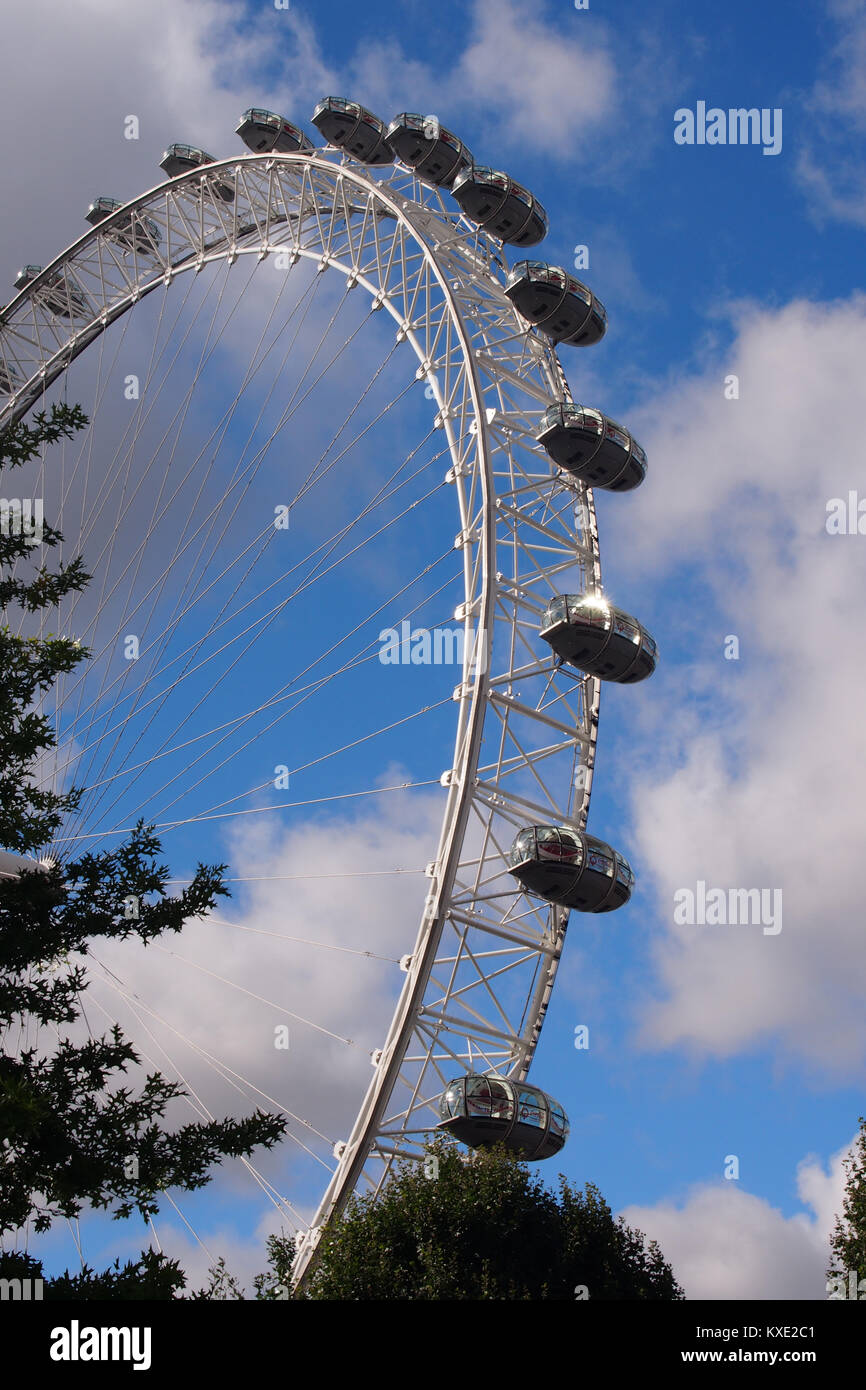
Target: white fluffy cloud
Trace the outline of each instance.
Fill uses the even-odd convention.
[[[157,163],[167,143],[187,140],[221,157],[244,149],[234,131],[240,112],[253,103],[286,110],[304,124],[316,100],[340,80],[322,57],[312,23],[294,8],[278,12],[272,5],[242,12],[224,0],[154,0],[145,8],[116,6],[108,0],[83,0],[73,8],[55,8],[44,0],[11,10],[4,18],[7,51],[27,54],[38,34],[39,88],[35,99],[31,64],[10,64],[2,93],[7,135],[4,169],[6,193],[0,213],[0,239],[4,258],[0,273],[8,279],[24,261],[46,262],[87,229],[82,217],[90,200],[100,194],[131,198],[164,179]],[[124,120],[130,114],[139,119],[139,139],[124,138]]]
[[[829,1239],[844,1191],[843,1161],[850,1146],[845,1147],[825,1166],[818,1158],[806,1158],[797,1169],[797,1192],[804,1211],[788,1217],[765,1200],[743,1190],[734,1180],[695,1188],[680,1206],[668,1200],[649,1207],[630,1206],[621,1213],[627,1223],[658,1242],[690,1300],[826,1300],[826,1269],[829,1262]]]
[[[31,64],[10,64],[3,90],[6,137],[3,207],[0,211],[1,276],[8,282],[23,263],[46,263],[87,228],[82,220],[89,201],[101,193],[129,199],[163,179],[157,161],[168,142],[189,140],[221,157],[243,148],[233,132],[240,112],[253,102],[277,109],[309,128],[314,103],[326,93],[346,94],[369,105],[386,119],[407,108],[438,112],[447,123],[470,118],[489,146],[475,155],[495,161],[506,153],[547,151],[588,160],[585,144],[575,134],[607,131],[620,112],[616,74],[601,24],[594,24],[591,36],[575,12],[530,14],[512,0],[476,0],[470,9],[467,37],[458,46],[448,75],[406,51],[400,36],[358,42],[341,67],[330,63],[323,51],[325,15],[308,16],[298,7],[241,12],[224,0],[152,0],[145,11],[100,0],[85,0],[70,9],[35,0],[4,17],[4,36],[9,53],[27,53],[39,35],[39,91],[34,101]],[[124,118],[132,114],[140,120],[140,139],[124,139]]]
[[[396,964],[411,948],[428,882],[420,871],[435,850],[442,805],[436,797],[397,792],[366,800],[362,810],[316,816],[298,828],[277,829],[273,817],[251,817],[232,836],[232,864],[256,881],[235,888],[236,902],[222,902],[208,920],[187,926],[182,934],[146,948],[127,942],[105,947],[96,954],[165,1024],[143,1012],[148,1027],[213,1113],[244,1113],[264,1102],[259,1094],[221,1079],[195,1047],[214,1056],[298,1118],[289,1130],[330,1160],[330,1150],[299,1123],[305,1120],[332,1140],[347,1138],[371,1075],[370,1054],[383,1043],[403,977]],[[94,984],[94,993],[168,1073],[166,1062],[107,984]],[[275,1028],[288,1027],[289,1049],[275,1046]],[[300,1155],[291,1140],[286,1150],[290,1160]],[[413,871],[394,876],[396,867]]]
[[[495,0],[479,0],[475,7],[475,32],[456,66],[454,78],[455,98],[460,94],[477,107],[484,107],[510,139],[531,144],[542,138],[546,150],[559,154],[574,152],[577,133],[593,128],[611,116],[618,108],[616,67],[612,58],[598,40],[582,33],[573,13],[546,21],[528,12],[526,6]]]
[[[816,1065],[843,1073],[858,1067],[866,1049],[862,1002],[866,981],[862,928],[862,769],[866,756],[861,694],[866,668],[862,596],[866,579],[866,537],[826,533],[827,503],[862,484],[860,385],[866,361],[866,297],[831,305],[795,302],[778,311],[738,306],[732,349],[689,380],[671,383],[634,423],[649,452],[653,474],[624,517],[610,508],[603,519],[610,571],[625,594],[651,573],[659,585],[657,637],[683,643],[692,656],[676,666],[666,663],[634,703],[634,761],[626,766],[644,882],[655,886],[658,914],[656,998],[647,1004],[644,1037],[654,1045],[683,1044],[721,1057],[771,1039]],[[755,926],[675,925],[673,893],[701,881],[709,887],[782,889],[783,929],[774,936]],[[726,400],[723,380],[731,372],[739,377],[739,400]],[[724,638],[739,636],[740,661],[724,660]]]

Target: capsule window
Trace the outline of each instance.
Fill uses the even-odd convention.
[[[584,627],[605,629],[609,626],[610,616],[607,606],[601,603],[587,602],[585,598],[568,598],[568,604],[569,620]]]
[[[559,858],[559,852],[560,848],[558,832],[554,829],[539,828],[536,832],[536,851],[540,857],[545,857]]]
[[[541,1092],[525,1087],[518,1087],[518,1104],[517,1117],[519,1122],[541,1128],[546,1127],[547,1111],[546,1099]]]
[[[557,1137],[562,1137],[567,1131],[567,1121],[564,1110],[556,1101],[551,1100],[550,1107],[550,1132]]]
[[[566,832],[561,832],[555,828],[539,828],[536,833],[537,839],[537,852],[539,859],[546,859],[561,862],[575,861],[579,855],[579,846],[573,838]]]
[[[486,1078],[480,1077],[470,1077],[465,1080],[465,1111],[467,1115],[476,1116],[489,1116],[491,1104],[489,1088]]]
[[[562,858],[576,858],[580,852],[580,846],[578,841],[567,831],[559,831],[560,843],[560,850]]]
[[[624,450],[628,451],[630,442],[629,435],[611,422],[608,422],[605,431],[606,438],[612,441],[618,445]]]
[[[535,835],[533,829],[527,829],[520,832],[513,845],[510,858],[512,865],[520,864],[533,857],[535,850]]]
[[[462,1081],[452,1083],[444,1093],[440,1107],[440,1113],[444,1116],[455,1117],[463,1113],[464,1103],[464,1086]]]
[[[510,1119],[513,1114],[513,1103],[511,1091],[507,1084],[499,1080],[491,1079],[489,1083],[490,1101],[490,1118],[497,1119]]]
[[[568,276],[568,288],[570,292],[584,303],[588,305],[592,304],[592,293],[582,284]]]
[[[630,641],[636,644],[640,642],[640,633],[637,627],[632,623],[623,615],[617,613],[614,623],[614,629],[617,634],[625,637]]]
[[[602,874],[607,877],[613,877],[614,873],[614,861],[606,854],[604,854],[597,850],[589,850],[587,854],[586,863],[588,869],[597,873]]]
[[[544,627],[548,627],[568,621],[567,599],[563,596],[554,600],[549,604],[544,617]]]

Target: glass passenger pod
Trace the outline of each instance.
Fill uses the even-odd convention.
[[[512,230],[500,231],[495,224],[491,230],[504,241],[520,247],[536,246],[546,236],[549,229],[549,221],[546,211],[532,193],[512,179],[508,197],[498,220],[498,225],[507,228],[507,219],[513,220],[515,225]]]
[[[546,332],[553,332],[556,341],[561,341],[574,346],[587,346],[599,341],[605,334],[607,323],[607,315],[603,304],[586,286],[569,276],[569,285],[562,313],[562,322],[544,326]],[[580,320],[580,326],[573,331],[568,331],[567,319],[569,310],[574,321]]]
[[[161,239],[160,229],[154,220],[140,213],[131,212],[128,217],[110,228],[105,229],[105,236],[121,245],[126,250],[135,250],[141,254],[153,254],[158,249]],[[91,203],[85,215],[86,220],[93,226],[98,226],[124,205],[119,200],[107,197],[99,197]]]
[[[198,168],[203,169],[216,162],[214,157],[198,147],[177,143],[169,146],[162,158],[159,165],[170,178],[174,178]],[[234,184],[230,177],[223,173],[212,178],[210,185],[216,194],[224,201],[232,201],[235,195]]]
[[[486,166],[470,165],[454,180],[452,192],[461,209],[467,217],[504,242],[521,246],[535,245],[546,235],[548,228],[547,214],[533,195],[505,173]]]
[[[546,324],[557,312],[565,299],[569,278],[564,269],[539,261],[522,261],[515,263],[506,280],[505,292],[523,318],[535,325],[546,329]]]
[[[0,360],[0,392],[9,396],[14,395],[18,388],[19,380],[18,373],[11,363],[6,363]]]
[[[514,842],[509,858],[509,871],[529,891],[554,902],[564,902],[579,882],[583,867],[583,845],[577,833],[564,828],[548,826],[544,827],[527,827],[519,833]]]
[[[580,335],[588,330],[592,313],[593,295],[581,283],[575,280],[562,268],[535,261],[517,262],[506,280],[505,292],[521,314],[555,342],[564,341],[577,342]]]
[[[258,108],[249,108],[241,117],[236,132],[253,153],[271,152],[284,153],[301,152],[306,154],[313,152],[315,147],[303,131],[277,113]]]
[[[509,856],[509,871],[526,891],[568,908],[595,913],[612,911],[628,902],[635,880],[625,858],[605,843],[572,827],[552,826],[532,826],[523,828],[516,837]]]
[[[388,142],[385,124],[372,113],[355,102],[336,97],[325,97],[318,103],[311,119],[329,144],[344,151],[360,161],[370,165],[385,165],[394,162],[394,151]]]
[[[102,196],[95,199],[89,206],[84,219],[94,227],[122,206],[121,201],[107,196]]]
[[[543,1091],[502,1077],[477,1075],[471,1073],[449,1082],[439,1102],[440,1127],[469,1148],[483,1148],[499,1143],[529,1161],[542,1160],[559,1152],[566,1141],[569,1129],[567,1118],[561,1105]]]
[[[52,313],[59,317],[70,319],[89,315],[91,307],[87,296],[71,275],[55,269],[35,293],[42,304]],[[14,282],[16,288],[23,289],[34,281],[43,272],[43,267],[35,265],[27,265],[18,272]]]
[[[18,272],[13,282],[16,289],[20,290],[25,288],[42,273],[43,267],[38,265],[28,264],[23,267]]]
[[[561,403],[549,408],[542,417],[542,428],[537,438],[557,465],[579,478],[589,486],[604,488],[616,492],[632,490],[643,481],[647,470],[646,454],[629,433],[595,410],[568,403]]]
[[[470,151],[453,133],[440,126],[438,139],[430,139],[425,133],[429,118],[417,113],[401,113],[389,125],[386,134],[387,141],[399,160],[425,181],[441,187],[451,188],[457,176],[472,165],[473,159]]]
[[[539,634],[560,659],[591,675],[620,684],[636,683],[652,674],[657,662],[656,642],[637,620],[598,596],[582,594],[558,596],[549,603],[542,620]]]

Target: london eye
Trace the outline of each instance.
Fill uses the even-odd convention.
[[[356,1190],[379,1192],[397,1162],[417,1160],[437,1127],[470,1146],[502,1140],[530,1159],[556,1154],[569,1132],[563,1107],[528,1080],[573,912],[607,913],[628,903],[635,879],[624,854],[587,831],[603,680],[634,684],[651,674],[658,655],[650,633],[604,596],[593,487],[624,494],[643,482],[648,460],[636,439],[593,404],[574,402],[563,367],[606,333],[604,304],[566,269],[531,257],[548,232],[548,214],[528,187],[473,153],[434,116],[403,112],[388,124],[349,99],[325,97],[311,114],[318,141],[281,114],[251,107],[236,127],[246,152],[218,158],[193,143],[169,146],[156,185],[125,204],[102,192],[81,208],[86,230],[47,267],[25,262],[0,318],[0,429],[57,400],[81,401],[90,423],[81,437],[47,451],[23,482],[94,576],[86,592],[67,598],[54,624],[90,648],[85,670],[62,678],[45,702],[58,744],[43,785],[84,787],[81,804],[44,852],[56,859],[112,844],[141,817],[157,826],[177,882],[213,843],[227,856],[246,920],[220,909],[164,953],[159,1007],[146,992],[156,975],[124,977],[118,959],[90,960],[95,1005],[159,1063],[177,1058],[178,1076],[210,1077],[189,1099],[199,1114],[212,1114],[228,1088],[238,1106],[260,1098],[289,1116],[284,1173],[248,1172],[299,1237],[295,1278],[309,1276],[322,1230]],[[285,875],[281,931],[256,930],[259,845],[245,829],[278,820],[310,854],[310,878],[335,890],[320,925],[307,911],[299,874]],[[376,999],[362,1039],[344,1018],[306,1013],[304,960],[326,952],[352,971],[355,992]],[[241,1068],[257,1018],[289,1021],[293,1041],[286,1070]],[[184,1010],[202,974],[223,1001],[211,1032]],[[383,828],[372,849],[350,817],[362,803],[374,807]],[[392,953],[377,948],[376,911],[397,923]],[[375,912],[344,893],[375,875]],[[399,859],[428,835],[428,851],[408,864]]]

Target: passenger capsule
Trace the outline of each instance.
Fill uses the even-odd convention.
[[[541,622],[540,635],[562,660],[591,675],[621,684],[635,683],[652,675],[657,663],[657,645],[648,631],[636,619],[596,595],[568,595],[557,596],[548,605]]]
[[[425,181],[449,189],[458,175],[473,164],[471,152],[457,137],[440,125],[435,118],[409,113],[401,113],[388,126],[386,137],[397,158]]]
[[[299,151],[303,153],[312,153],[315,147],[303,131],[277,113],[262,109],[252,108],[244,112],[235,131],[253,153],[269,152],[288,153]]]
[[[541,241],[548,232],[548,219],[545,210],[530,192],[506,174],[485,166],[471,165],[455,178],[452,190],[454,197],[467,217],[504,242],[520,246],[532,246]]]
[[[55,269],[51,273],[46,281],[36,292],[39,299],[51,312],[60,317],[71,319],[75,317],[88,315],[91,311],[90,303],[85,293],[70,274]],[[22,289],[34,281],[43,272],[43,267],[35,265],[27,265],[20,270],[13,283],[17,289]]]
[[[131,212],[121,222],[105,230],[105,235],[129,251],[134,250],[141,254],[153,254],[158,249],[161,239],[160,229],[155,221],[151,218],[136,212]],[[124,205],[118,200],[107,197],[99,197],[91,203],[85,215],[86,220],[93,226],[97,226]]]
[[[195,169],[203,168],[216,162],[214,157],[197,147],[178,143],[168,146],[160,162],[160,166],[171,179]],[[235,192],[233,180],[224,173],[212,177],[209,181],[212,188],[221,199],[228,202],[234,200]]]
[[[594,409],[568,403],[560,403],[549,408],[543,416],[541,431],[536,438],[557,465],[580,479],[589,486],[599,487],[616,492],[631,490],[639,486],[646,476],[647,460],[645,452],[630,433]]]
[[[379,118],[355,102],[336,97],[325,97],[318,103],[312,117],[312,121],[330,145],[344,150],[358,160],[370,165],[387,165],[394,161],[394,151],[388,142],[385,125]]]
[[[586,912],[608,912],[628,902],[634,882],[634,876],[625,858],[604,842],[572,827],[548,826],[530,826],[521,830],[515,839],[509,857],[509,871],[527,891],[560,905]]]
[[[536,326],[553,341],[578,346],[593,344],[602,338],[606,330],[607,318],[604,305],[588,288],[568,274],[567,270],[539,261],[520,261],[514,265],[506,280],[505,292],[523,317]]]
[[[19,378],[16,369],[11,365],[0,361],[0,392],[9,395],[13,395],[18,388],[18,384]]]
[[[544,1092],[507,1078],[470,1073],[453,1080],[439,1099],[440,1127],[469,1148],[482,1148],[500,1144],[530,1161],[548,1158],[559,1152],[565,1144],[569,1129],[568,1120],[560,1104]]]

